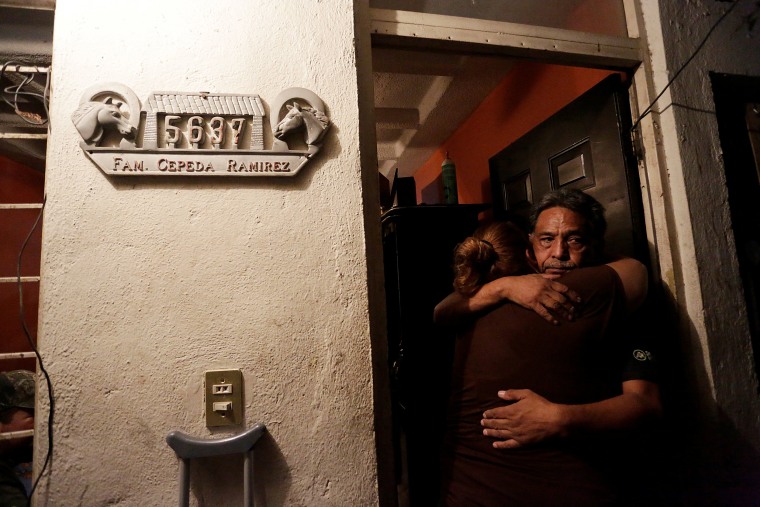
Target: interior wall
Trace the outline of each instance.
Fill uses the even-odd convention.
[[[584,0],[575,6],[567,17],[563,28],[585,32],[602,34],[616,36],[627,36],[626,29],[624,1],[611,0]]]
[[[380,234],[365,235],[365,217],[379,217],[379,206],[363,203],[353,0],[235,2],[139,1],[123,4],[95,1],[57,0],[54,34],[52,124],[48,153],[40,319],[40,349],[51,377],[56,401],[53,460],[37,495],[37,505],[174,505],[178,497],[178,461],[164,439],[174,429],[205,439],[237,434],[243,427],[210,430],[204,425],[203,371],[232,368],[243,370],[245,428],[259,421],[269,429],[257,446],[254,467],[256,505],[373,505],[378,503],[366,250],[379,251]],[[143,101],[155,90],[259,94],[267,110],[281,90],[295,86],[312,90],[325,102],[332,125],[321,152],[294,178],[113,178],[105,175],[85,156],[71,118],[86,88],[105,82],[123,83]],[[242,505],[242,458],[195,460],[191,477],[192,504],[222,506]],[[40,397],[35,440],[37,473],[45,458],[47,400]]]
[[[499,21],[504,21],[513,23],[585,31],[611,35],[624,36],[626,31],[623,0],[542,0],[539,4],[533,0],[510,0],[508,6],[489,0],[371,0],[370,5],[375,8],[390,9]]]
[[[423,192],[431,185],[435,187],[440,186],[441,165],[447,154],[456,163],[457,187],[460,204],[491,202],[488,159],[536,126],[609,75],[612,71],[556,65],[525,61],[517,64],[507,76],[448,140],[444,142],[434,154],[414,175],[418,202],[423,203]]]

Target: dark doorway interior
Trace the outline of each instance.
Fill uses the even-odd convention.
[[[718,73],[711,73],[711,78],[727,183],[730,211],[752,338],[755,372],[760,371],[760,210],[757,205],[760,201],[760,77],[741,76]]]

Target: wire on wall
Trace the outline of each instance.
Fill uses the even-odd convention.
[[[733,10],[742,0],[734,0],[729,7],[716,21],[696,48],[689,57],[674,74],[662,90],[657,95],[651,103],[637,119],[633,124],[630,130],[632,132],[636,129],[639,124],[646,116],[652,112],[653,108],[657,102],[679,76],[682,72],[696,56],[704,46],[714,31],[721,23]]]
[[[23,298],[23,286],[21,276],[21,263],[24,251],[31,237],[41,220],[45,206],[46,198],[45,194],[39,213],[32,227],[23,243],[18,255],[17,262],[17,279],[19,295],[19,315],[22,328],[27,339],[37,359],[39,367],[43,374],[46,380],[49,404],[48,425],[48,446],[44,462],[36,479],[33,484],[28,497],[30,502],[41,478],[50,460],[53,448],[54,397],[51,379],[43,364],[42,358],[36,346],[26,323],[25,312]]]

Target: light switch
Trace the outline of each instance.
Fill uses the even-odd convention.
[[[242,409],[243,389],[243,380],[241,370],[216,370],[205,372],[204,388],[206,425],[212,427],[243,424]]]
[[[216,412],[227,412],[232,410],[232,403],[230,402],[213,402],[213,411]]]

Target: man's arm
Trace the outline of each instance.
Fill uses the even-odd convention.
[[[458,325],[466,318],[483,311],[492,308],[508,300],[534,311],[550,323],[559,324],[557,317],[573,320],[575,305],[581,301],[578,294],[563,284],[546,278],[538,274],[503,277],[485,284],[472,296],[468,298],[456,292],[451,293],[435,307],[433,318],[435,323],[441,325]],[[646,298],[648,287],[648,275],[646,267],[636,259],[625,257],[607,263],[619,276],[623,285],[629,313],[638,308]]]
[[[499,391],[499,397],[513,403],[509,405],[487,410],[481,423],[484,428],[484,435],[497,439],[493,444],[494,448],[509,449],[531,444],[554,438],[569,438],[635,429],[660,416],[662,410],[658,385],[644,380],[630,380],[622,383],[622,394],[606,400],[589,404],[573,405],[554,404],[530,390],[517,390]]]
[[[502,277],[485,284],[472,296],[468,298],[456,292],[449,295],[434,308],[434,323],[442,325],[451,325],[459,323],[465,318],[481,311],[489,309],[508,300],[534,311],[551,323],[558,324],[555,315],[572,320],[574,305],[581,301],[578,294],[562,283],[547,279],[538,274]]]

